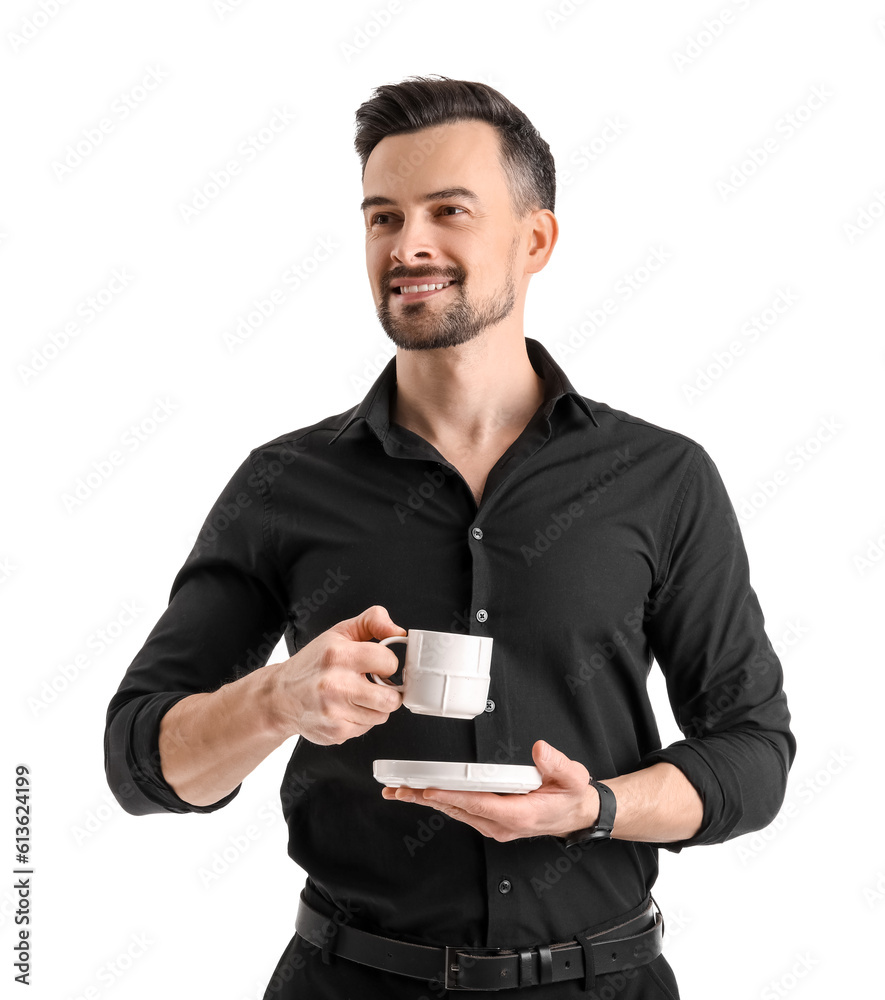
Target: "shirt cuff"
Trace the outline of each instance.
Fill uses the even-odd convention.
[[[686,847],[724,842],[728,835],[723,823],[725,807],[725,797],[717,775],[698,748],[694,746],[695,740],[684,740],[653,752],[643,757],[639,767],[646,768],[656,763],[667,762],[679,768],[698,793],[702,801],[703,811],[701,826],[695,835],[684,840],[653,845],[677,853]]]
[[[241,784],[223,798],[207,806],[198,806],[181,799],[165,779],[160,763],[159,740],[160,723],[163,716],[174,704],[186,697],[188,693],[148,695],[134,700],[122,707],[109,726],[105,750],[106,773],[111,791],[124,810],[133,815],[143,815],[162,812],[183,813],[189,812],[210,813],[228,804],[240,792]]]

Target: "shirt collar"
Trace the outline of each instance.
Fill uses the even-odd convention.
[[[365,420],[382,443],[390,430],[390,407],[396,382],[396,357],[394,356],[384,368],[362,401],[354,409],[330,441],[330,445],[357,420]],[[544,399],[542,410],[547,417],[561,397],[569,396],[598,428],[598,423],[587,400],[575,390],[565,373],[542,344],[534,339],[525,337],[526,348],[529,359],[534,369],[544,380]]]

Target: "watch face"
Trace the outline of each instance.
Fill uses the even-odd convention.
[[[596,840],[611,839],[611,831],[604,828],[594,828],[589,834],[586,839],[591,840]]]
[[[588,832],[586,839],[593,840],[610,839],[611,831],[605,828],[593,827]]]
[[[565,843],[568,847],[590,843],[597,841],[611,839],[610,831],[598,828],[594,826],[578,833]]]

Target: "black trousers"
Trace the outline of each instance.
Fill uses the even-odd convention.
[[[464,997],[464,991],[447,991],[442,985],[382,971],[333,955],[328,956],[328,964],[324,963],[320,949],[302,938],[296,933],[282,954],[264,995],[264,1000],[438,1000],[444,998]],[[583,978],[547,985],[488,992],[474,991],[472,996],[516,1000],[667,1000],[680,1000],[674,973],[661,954],[652,962],[634,969],[598,976],[589,994],[584,989]]]

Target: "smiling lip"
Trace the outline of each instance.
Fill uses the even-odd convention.
[[[430,297],[444,291],[456,283],[452,280],[444,281],[430,281],[426,279],[415,279],[411,284],[401,283],[391,288],[390,295],[406,302],[417,301]],[[408,289],[421,289],[417,291],[404,291]]]

